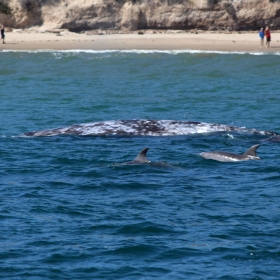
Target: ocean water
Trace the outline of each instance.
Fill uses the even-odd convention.
[[[92,122],[139,119],[162,120],[186,120],[280,132],[280,58],[279,53],[243,53],[130,51],[122,52],[41,51],[37,52],[0,52],[0,83],[0,157],[0,279],[205,279],[242,280],[279,279],[280,245],[280,141],[271,141],[267,135],[229,131],[157,137],[108,135],[102,136],[60,135],[45,137],[20,137],[21,133]],[[261,160],[227,163],[204,159],[198,153],[214,150],[242,153],[254,144],[261,144],[257,152]],[[149,147],[147,157],[153,162],[166,162],[166,165],[143,165],[120,164],[134,159],[142,148]]]

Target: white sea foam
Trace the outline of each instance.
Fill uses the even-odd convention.
[[[184,53],[197,54],[237,54],[242,55],[246,54],[253,55],[280,55],[280,52],[265,52],[267,51],[259,52],[261,51],[256,52],[234,51],[226,51],[204,50],[188,50],[190,49],[182,50],[143,50],[139,49],[127,50],[99,50],[83,49],[61,50],[43,49],[41,50],[2,50],[2,52],[11,52],[34,53],[84,53],[97,54],[112,53],[143,54],[151,54],[155,53],[164,54],[168,54],[175,55]]]

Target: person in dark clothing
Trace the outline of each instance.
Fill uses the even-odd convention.
[[[268,25],[265,30],[266,42],[266,48],[269,48],[270,47],[271,35]]]
[[[3,24],[1,27],[1,40],[3,40],[3,44],[5,44],[5,35],[4,31],[5,33],[4,26]]]

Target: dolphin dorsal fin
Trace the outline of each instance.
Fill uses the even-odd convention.
[[[259,147],[261,145],[257,144],[253,146],[248,149],[243,155],[252,156],[257,157],[256,152],[256,151]]]
[[[149,149],[150,148],[145,148],[142,150],[141,151],[133,161],[136,162],[148,163],[151,162],[147,159],[146,154]]]

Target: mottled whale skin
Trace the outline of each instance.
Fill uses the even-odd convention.
[[[223,132],[240,132],[264,135],[277,135],[277,133],[253,129],[248,129],[241,127],[229,126],[221,124],[217,124],[200,122],[173,120],[157,120],[137,119],[135,120],[114,120],[72,125],[67,127],[57,128],[53,129],[29,132],[19,135],[22,137],[54,136],[61,135],[105,136],[164,136],[187,135],[193,134]]]
[[[256,155],[256,151],[259,147],[260,145],[258,144],[251,147],[243,154],[237,154],[226,152],[220,151],[204,152],[200,153],[201,156],[206,159],[210,159],[222,162],[235,162],[240,161],[255,160],[259,160],[260,158]]]

